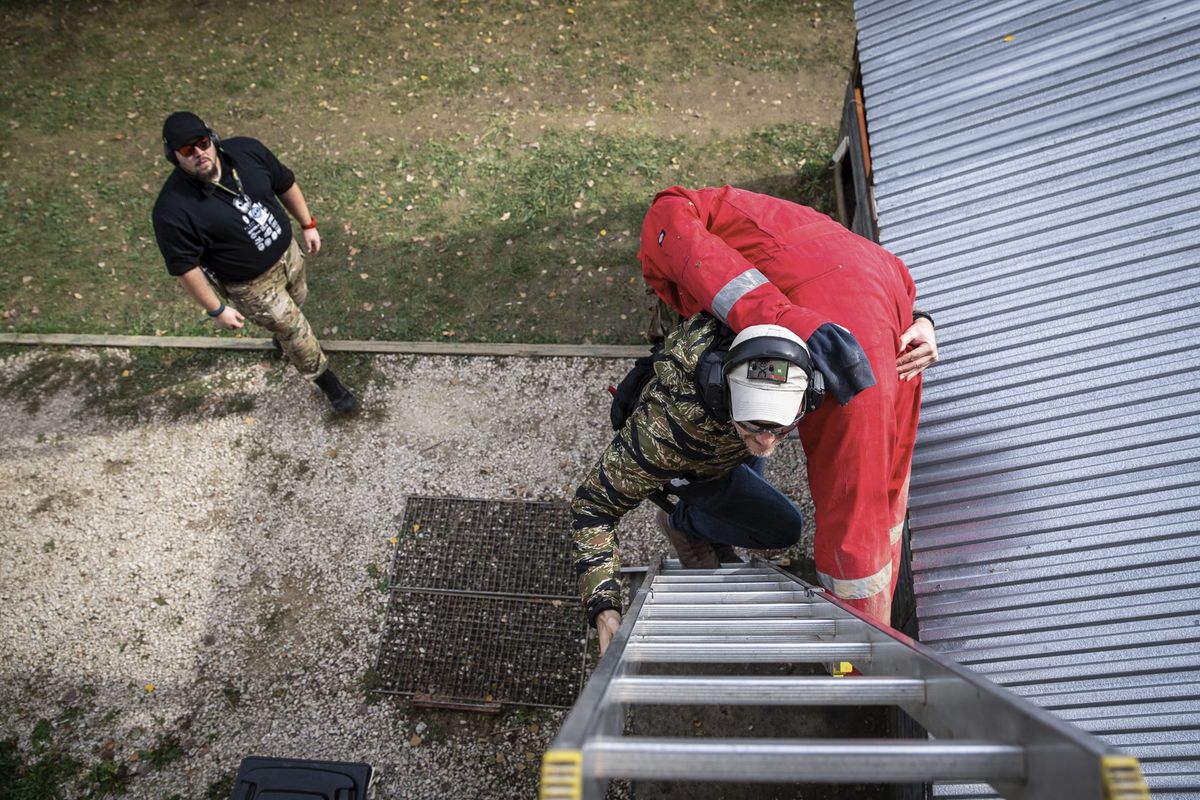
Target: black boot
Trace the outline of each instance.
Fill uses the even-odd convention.
[[[745,563],[732,546],[724,543],[713,543],[713,549],[719,560],[722,564],[731,563]]]
[[[327,369],[316,378],[315,382],[321,389],[329,401],[335,412],[341,415],[348,415],[358,410],[359,404],[355,397],[346,386],[342,383],[331,369]]]
[[[678,558],[684,568],[693,569],[716,569],[720,567],[720,562],[712,544],[705,540],[694,537],[670,525],[669,515],[659,508],[656,513],[655,519],[658,526],[675,550]]]

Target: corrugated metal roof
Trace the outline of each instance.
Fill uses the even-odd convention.
[[[935,313],[944,361],[926,375],[925,401],[912,490],[914,568],[922,640],[1138,757],[1156,798],[1200,797],[1200,398],[1200,0],[856,0],[860,55],[881,243],[908,262],[920,288],[920,305]],[[977,786],[940,789],[946,796],[978,796]]]

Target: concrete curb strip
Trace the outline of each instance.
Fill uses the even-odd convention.
[[[328,352],[349,352],[468,356],[618,358],[636,358],[646,354],[649,346],[627,345],[575,345],[551,344],[364,341],[344,340],[322,340],[322,345]],[[50,334],[0,333],[0,344],[80,346],[85,347],[146,347],[245,350],[273,350],[270,338],[122,336],[76,334]]]

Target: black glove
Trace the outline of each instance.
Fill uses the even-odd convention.
[[[846,405],[858,393],[874,385],[876,381],[866,354],[850,331],[833,323],[825,323],[817,328],[806,341],[814,366],[824,375],[825,391],[834,395],[841,405]]]

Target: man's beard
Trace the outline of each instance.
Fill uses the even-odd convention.
[[[743,437],[743,441],[749,451],[754,455],[758,457],[768,457],[773,454],[780,440],[775,438],[770,445],[764,447],[749,437]]]
[[[205,181],[211,182],[216,180],[218,176],[218,169],[216,161],[209,161],[207,169],[202,169],[197,172],[197,177]]]

